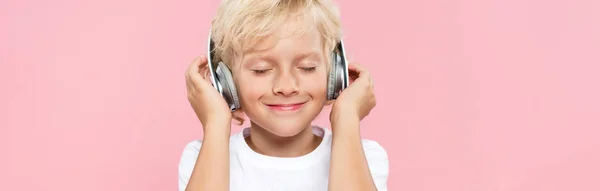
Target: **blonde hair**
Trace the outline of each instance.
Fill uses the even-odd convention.
[[[223,0],[212,23],[211,32],[211,37],[215,47],[215,61],[223,61],[230,67],[236,62],[235,57],[242,54],[262,40],[272,35],[288,21],[292,21],[297,22],[298,26],[294,28],[294,34],[301,34],[316,27],[320,34],[324,53],[333,51],[337,42],[341,39],[342,34],[341,25],[341,21],[338,8],[331,0]]]
[[[275,34],[282,26],[290,21],[296,22],[292,32],[294,34],[301,34],[314,28],[315,26],[321,38],[323,52],[328,62],[330,60],[328,52],[334,51],[336,45],[342,37],[341,22],[339,11],[337,6],[330,0],[223,0],[211,25],[211,39],[214,43],[214,58],[213,62],[223,61],[231,68],[236,61],[236,56],[240,56],[261,41]],[[244,121],[241,109],[233,114],[233,118],[241,125]]]

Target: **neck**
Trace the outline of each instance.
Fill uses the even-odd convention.
[[[322,138],[313,134],[312,127],[308,127],[296,135],[289,137],[281,137],[267,131],[254,123],[251,123],[251,127],[250,136],[246,137],[245,139],[250,148],[251,148],[256,152],[264,155],[278,157],[297,157],[308,154],[318,147],[322,139]]]

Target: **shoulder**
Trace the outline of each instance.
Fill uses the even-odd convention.
[[[367,139],[362,139],[362,145],[366,155],[368,155],[381,159],[386,159],[387,161],[387,153],[386,149],[382,146],[376,141]]]
[[[387,151],[384,147],[375,140],[366,139],[362,138],[361,142],[365,156],[369,165],[372,171],[374,170],[379,173],[384,174],[387,178],[389,164]],[[325,136],[330,140],[332,139],[332,132],[328,129],[323,128]],[[331,141],[328,141],[328,144],[331,144]]]
[[[200,149],[202,145],[202,141],[200,140],[194,140],[186,144],[181,155],[180,162],[180,169],[181,171],[181,167],[186,167],[187,162],[193,161],[195,165],[195,161],[199,153]]]
[[[191,173],[191,169],[193,169],[193,165],[195,165],[196,160],[198,156],[200,149],[202,145],[202,141],[200,140],[194,140],[186,144],[181,155],[179,163],[179,169],[180,173],[188,171]]]
[[[186,150],[199,150],[202,144],[202,140],[192,140],[192,141],[187,143],[184,148],[184,152]]]
[[[187,185],[192,173],[202,144],[202,140],[194,140],[186,144],[181,155],[178,167],[178,190],[183,191]]]
[[[387,152],[384,147],[377,142],[373,140],[363,139],[362,144],[366,159],[373,179],[378,189],[378,190],[382,191],[387,190],[387,181],[389,173],[389,161]]]
[[[202,144],[202,140],[192,140],[192,141],[187,143],[184,148],[183,150],[184,154],[186,152],[192,152],[194,151],[199,152],[200,149]]]

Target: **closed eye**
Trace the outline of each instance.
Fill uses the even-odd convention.
[[[259,74],[263,74],[271,70],[269,69],[266,69],[262,70],[252,70],[254,73]]]
[[[301,67],[302,70],[308,72],[310,72],[315,71],[316,67]]]

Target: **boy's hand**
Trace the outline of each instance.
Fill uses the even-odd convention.
[[[335,122],[341,120],[355,119],[359,121],[366,117],[375,106],[376,104],[376,100],[373,88],[373,82],[370,75],[363,66],[361,66],[355,63],[350,63],[348,67],[349,71],[350,83],[348,87],[342,91],[333,104],[330,116],[330,122]]]
[[[332,107],[332,111],[330,115],[332,135],[331,162],[330,168],[328,190],[332,191],[349,190],[378,190],[373,180],[373,176],[370,171],[369,164],[370,160],[367,159],[360,133],[360,121],[375,107],[376,103],[371,77],[364,67],[352,62],[348,67],[351,84],[345,89],[341,93],[334,102]]]
[[[232,114],[225,100],[216,89],[212,85],[209,74],[208,63],[206,56],[200,56],[195,58],[188,68],[185,75],[186,77],[187,97],[193,109],[203,126],[205,133],[207,126],[213,126],[222,127],[231,123]]]

